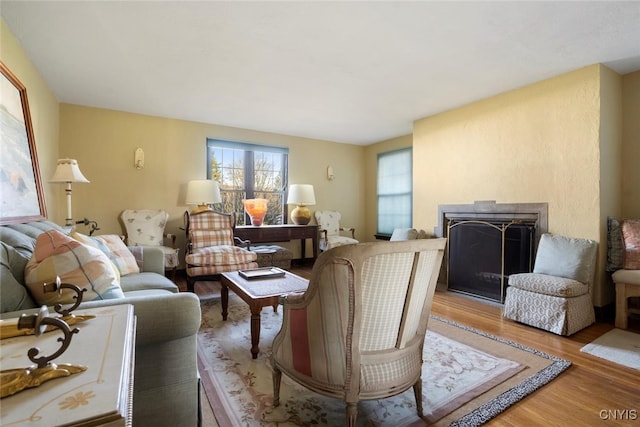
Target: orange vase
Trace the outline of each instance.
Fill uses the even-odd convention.
[[[261,226],[267,211],[267,207],[268,199],[244,199],[243,202],[245,210],[251,219],[251,224],[254,226]]]

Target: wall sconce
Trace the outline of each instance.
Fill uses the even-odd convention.
[[[95,231],[100,230],[96,221],[93,221],[86,218],[82,220],[76,221],[75,224],[82,224],[86,226],[89,226],[90,232],[89,231],[89,236],[93,236],[92,235]]]
[[[135,150],[134,157],[134,165],[137,170],[140,170],[144,168],[145,159],[144,158],[144,152],[142,148],[138,148]]]
[[[327,169],[327,179],[330,181],[334,180],[335,177],[333,168],[332,166],[328,166]]]
[[[57,163],[57,167],[54,175],[49,182],[54,183],[65,183],[66,185],[67,216],[65,220],[65,226],[73,226],[72,211],[72,183],[89,183],[80,170],[77,161],[74,159],[58,159]]]

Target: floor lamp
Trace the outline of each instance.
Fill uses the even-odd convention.
[[[67,216],[65,220],[65,226],[73,226],[72,211],[72,183],[89,183],[89,181],[81,172],[75,159],[58,159],[57,163],[57,167],[54,175],[49,182],[54,183],[66,183],[66,190]]]

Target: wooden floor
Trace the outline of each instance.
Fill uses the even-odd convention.
[[[573,365],[557,378],[499,415],[487,424],[491,426],[635,426],[640,426],[640,371],[612,363],[580,352],[581,347],[614,328],[613,322],[597,323],[569,337],[563,337],[505,319],[501,315],[501,307],[496,304],[445,291],[437,290],[431,313],[571,361]],[[293,267],[292,272],[309,279],[311,266]],[[640,333],[640,322],[631,319],[630,329]],[[183,275],[178,275],[177,281],[182,291],[187,289]],[[201,292],[196,285],[196,293]]]

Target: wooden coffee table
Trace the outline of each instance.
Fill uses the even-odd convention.
[[[251,350],[252,358],[256,359],[259,352],[260,320],[260,314],[263,307],[272,306],[276,311],[279,300],[279,296],[295,292],[302,292],[306,290],[308,285],[308,280],[302,278],[294,274],[286,272],[284,276],[280,277],[253,279],[248,280],[244,278],[237,272],[227,272],[221,273],[221,292],[222,314],[223,320],[227,320],[228,310],[228,295],[229,289],[233,290],[239,297],[249,305],[251,313]]]

